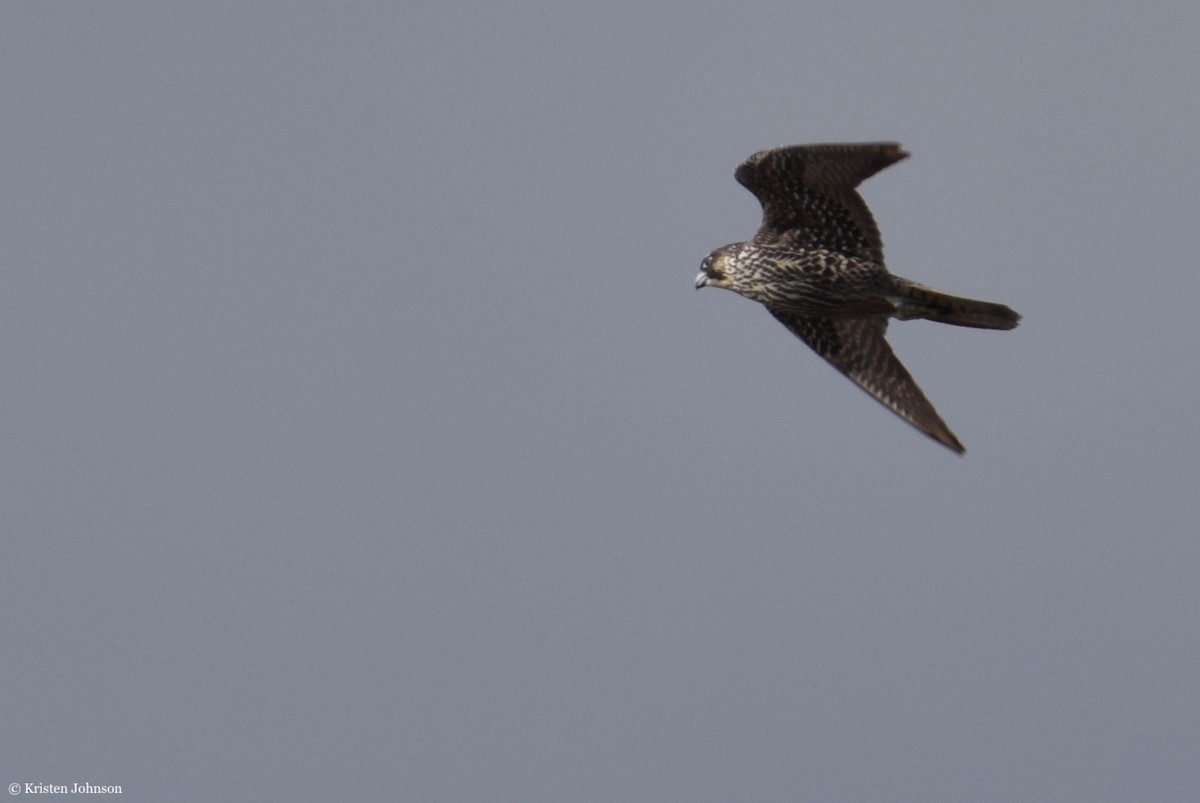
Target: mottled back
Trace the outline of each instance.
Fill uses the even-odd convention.
[[[763,220],[752,242],[759,245],[793,249],[826,249],[883,264],[882,241],[873,217],[855,188],[866,178],[909,156],[897,143],[865,143],[788,146],[759,151],[736,168],[735,178],[757,197],[763,208]]]

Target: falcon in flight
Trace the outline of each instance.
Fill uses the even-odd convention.
[[[752,241],[729,244],[710,253],[703,261],[694,286],[724,288],[764,305],[777,320],[867,393],[920,431],[961,455],[965,450],[895,355],[884,337],[889,318],[930,320],[965,327],[1011,330],[1021,317],[1007,306],[952,295],[888,273],[884,263],[880,233],[856,187],[865,179],[908,156],[897,143],[794,145],[759,151],[736,168],[735,179],[755,195],[763,208],[762,222]]]

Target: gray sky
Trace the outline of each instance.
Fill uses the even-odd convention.
[[[1193,2],[848,3],[841,1],[711,5],[524,3],[241,4],[9,3],[0,6],[0,277],[0,488],[1,782],[121,784],[125,800],[767,801],[1116,801],[1189,799],[1200,786],[1200,487],[1198,334],[1200,5]],[[762,147],[811,141],[897,139],[914,155],[864,184],[894,272],[952,292],[1008,303],[1026,317],[1016,332],[980,332],[917,322],[892,324],[893,345],[969,451],[961,460],[913,431],[853,387],[756,306],[724,291],[691,289],[702,256],[755,230],[759,206],[731,177],[737,162]]]

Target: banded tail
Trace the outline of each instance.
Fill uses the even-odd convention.
[[[1009,330],[1017,326],[1021,316],[1006,305],[957,296],[906,280],[900,279],[899,284],[899,297],[893,299],[896,305],[895,317],[902,320],[918,318],[959,326],[975,328]]]

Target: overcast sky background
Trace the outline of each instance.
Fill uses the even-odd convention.
[[[1194,3],[745,2],[718,4],[409,3],[6,3],[0,7],[0,494],[1,782],[122,784],[125,800],[832,801],[1111,801],[1192,799],[1200,785],[1200,363],[1196,320],[1200,286],[1200,5]],[[754,303],[691,283],[705,253],[753,233],[760,209],[731,173],[759,148],[807,141],[899,140],[914,156],[864,184],[895,273],[953,292],[1009,304],[1025,316],[1015,332],[981,332],[918,322],[892,324],[892,344],[969,451],[961,459],[904,425],[807,350]]]

